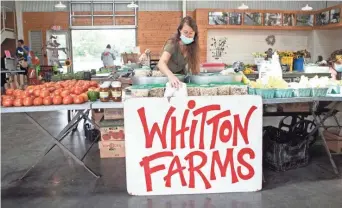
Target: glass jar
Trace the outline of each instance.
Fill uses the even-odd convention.
[[[108,102],[110,99],[110,85],[106,83],[103,83],[100,87],[99,93],[100,101],[103,102]]]
[[[113,83],[112,81],[111,88],[111,96],[113,101],[116,102],[121,102],[122,100],[122,89],[121,85],[122,86],[120,81],[114,81]]]

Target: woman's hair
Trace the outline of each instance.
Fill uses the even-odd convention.
[[[188,16],[185,16],[181,21],[177,29],[177,33],[172,36],[168,41],[172,41],[170,42],[177,45],[180,40],[181,33],[180,32],[185,24],[192,28],[195,33],[194,40],[191,44],[186,45],[187,56],[188,62],[188,66],[190,70],[193,74],[197,74],[200,72],[199,61],[199,53],[198,34],[198,28],[196,23],[194,19]]]
[[[106,48],[111,49],[111,47],[109,43],[106,47]]]

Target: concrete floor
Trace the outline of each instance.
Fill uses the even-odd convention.
[[[26,207],[42,208],[85,207],[95,207],[134,208],[138,207],[151,208],[209,208],[230,207],[234,208],[259,207],[265,208],[269,207],[286,208],[284,207],[299,208],[307,207],[314,208],[334,208],[342,207],[342,177],[336,178],[332,171],[327,157],[320,146],[314,147],[314,156],[309,166],[302,168],[282,173],[275,173],[271,171],[265,171],[266,182],[262,191],[253,193],[241,193],[171,196],[147,197],[136,197],[130,196],[126,193],[125,164],[124,159],[100,159],[97,145],[93,146],[85,160],[88,166],[102,175],[101,179],[96,179],[62,152],[59,148],[54,148],[33,170],[23,181],[15,180],[22,175],[28,167],[36,161],[50,142],[47,138],[32,125],[23,114],[2,114],[1,123],[1,156],[2,207],[7,208]],[[52,112],[50,113],[30,113],[45,128],[55,137],[66,123],[66,112]],[[75,132],[73,136],[68,136],[63,142],[70,150],[80,157],[86,150],[90,143],[83,138],[78,138],[74,135],[84,135],[82,132]],[[335,160],[342,173],[342,156],[334,156]]]

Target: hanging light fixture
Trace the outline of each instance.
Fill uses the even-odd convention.
[[[131,3],[127,5],[128,8],[132,8],[133,9],[138,8],[138,5],[134,3],[134,1],[131,2]]]
[[[60,0],[59,3],[55,5],[55,8],[59,8],[62,9],[67,7],[65,6],[67,5],[63,4]]]
[[[243,3],[242,4],[242,5],[238,7],[238,9],[243,10],[245,10],[249,8],[248,6]]]
[[[311,8],[307,3],[305,7],[301,7],[303,8],[300,10],[305,11],[309,11],[313,10],[312,6]]]

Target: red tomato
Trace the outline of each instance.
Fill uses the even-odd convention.
[[[24,96],[27,97],[31,96],[32,94],[29,90],[25,90],[27,91],[24,91]]]
[[[79,94],[83,93],[83,88],[79,87],[76,87],[73,92],[77,95],[81,95]]]
[[[66,95],[68,96],[63,97],[63,104],[68,105],[68,104],[72,104],[73,103],[73,99],[70,95]]]
[[[28,88],[27,90],[31,96],[33,94],[35,89],[33,88]]]
[[[33,99],[30,97],[25,97],[23,100],[23,105],[26,106],[32,106],[33,102]]]
[[[8,107],[14,106],[13,105],[13,99],[7,98],[2,101],[3,106]]]
[[[44,98],[45,97],[49,97],[50,94],[48,90],[42,90],[40,93],[40,97]]]
[[[6,89],[6,93],[4,94],[9,95],[13,95],[14,91],[13,89]]]
[[[41,90],[38,89],[34,90],[33,94],[35,97],[39,97],[40,95],[40,91]]]
[[[73,101],[75,104],[79,104],[84,103],[84,99],[83,96],[75,96],[73,100]]]
[[[94,88],[98,87],[98,83],[95,81],[90,81],[90,86],[92,87],[96,87]]]
[[[18,107],[23,106],[23,99],[21,98],[16,98],[13,103],[14,106]]]
[[[84,102],[87,102],[89,100],[87,94],[86,93],[82,93],[81,96],[83,96]]]
[[[69,90],[66,90],[62,91],[60,95],[64,98],[65,97],[70,95],[71,94]]]
[[[53,97],[53,101],[52,99],[54,105],[58,105],[62,104],[63,98],[61,96],[57,95]]]
[[[59,96],[61,94],[62,90],[62,89],[58,89],[54,91],[53,94],[54,95],[58,96],[57,95]]]
[[[50,97],[44,97],[43,100],[43,104],[46,105],[52,105],[52,98]]]
[[[53,92],[57,89],[54,87],[49,87],[48,89],[51,94]]]
[[[15,89],[13,93],[15,97],[20,97],[22,92],[22,90],[17,89],[16,91]]]
[[[38,106],[42,105],[43,103],[43,99],[40,97],[36,97],[33,101],[33,105]]]

